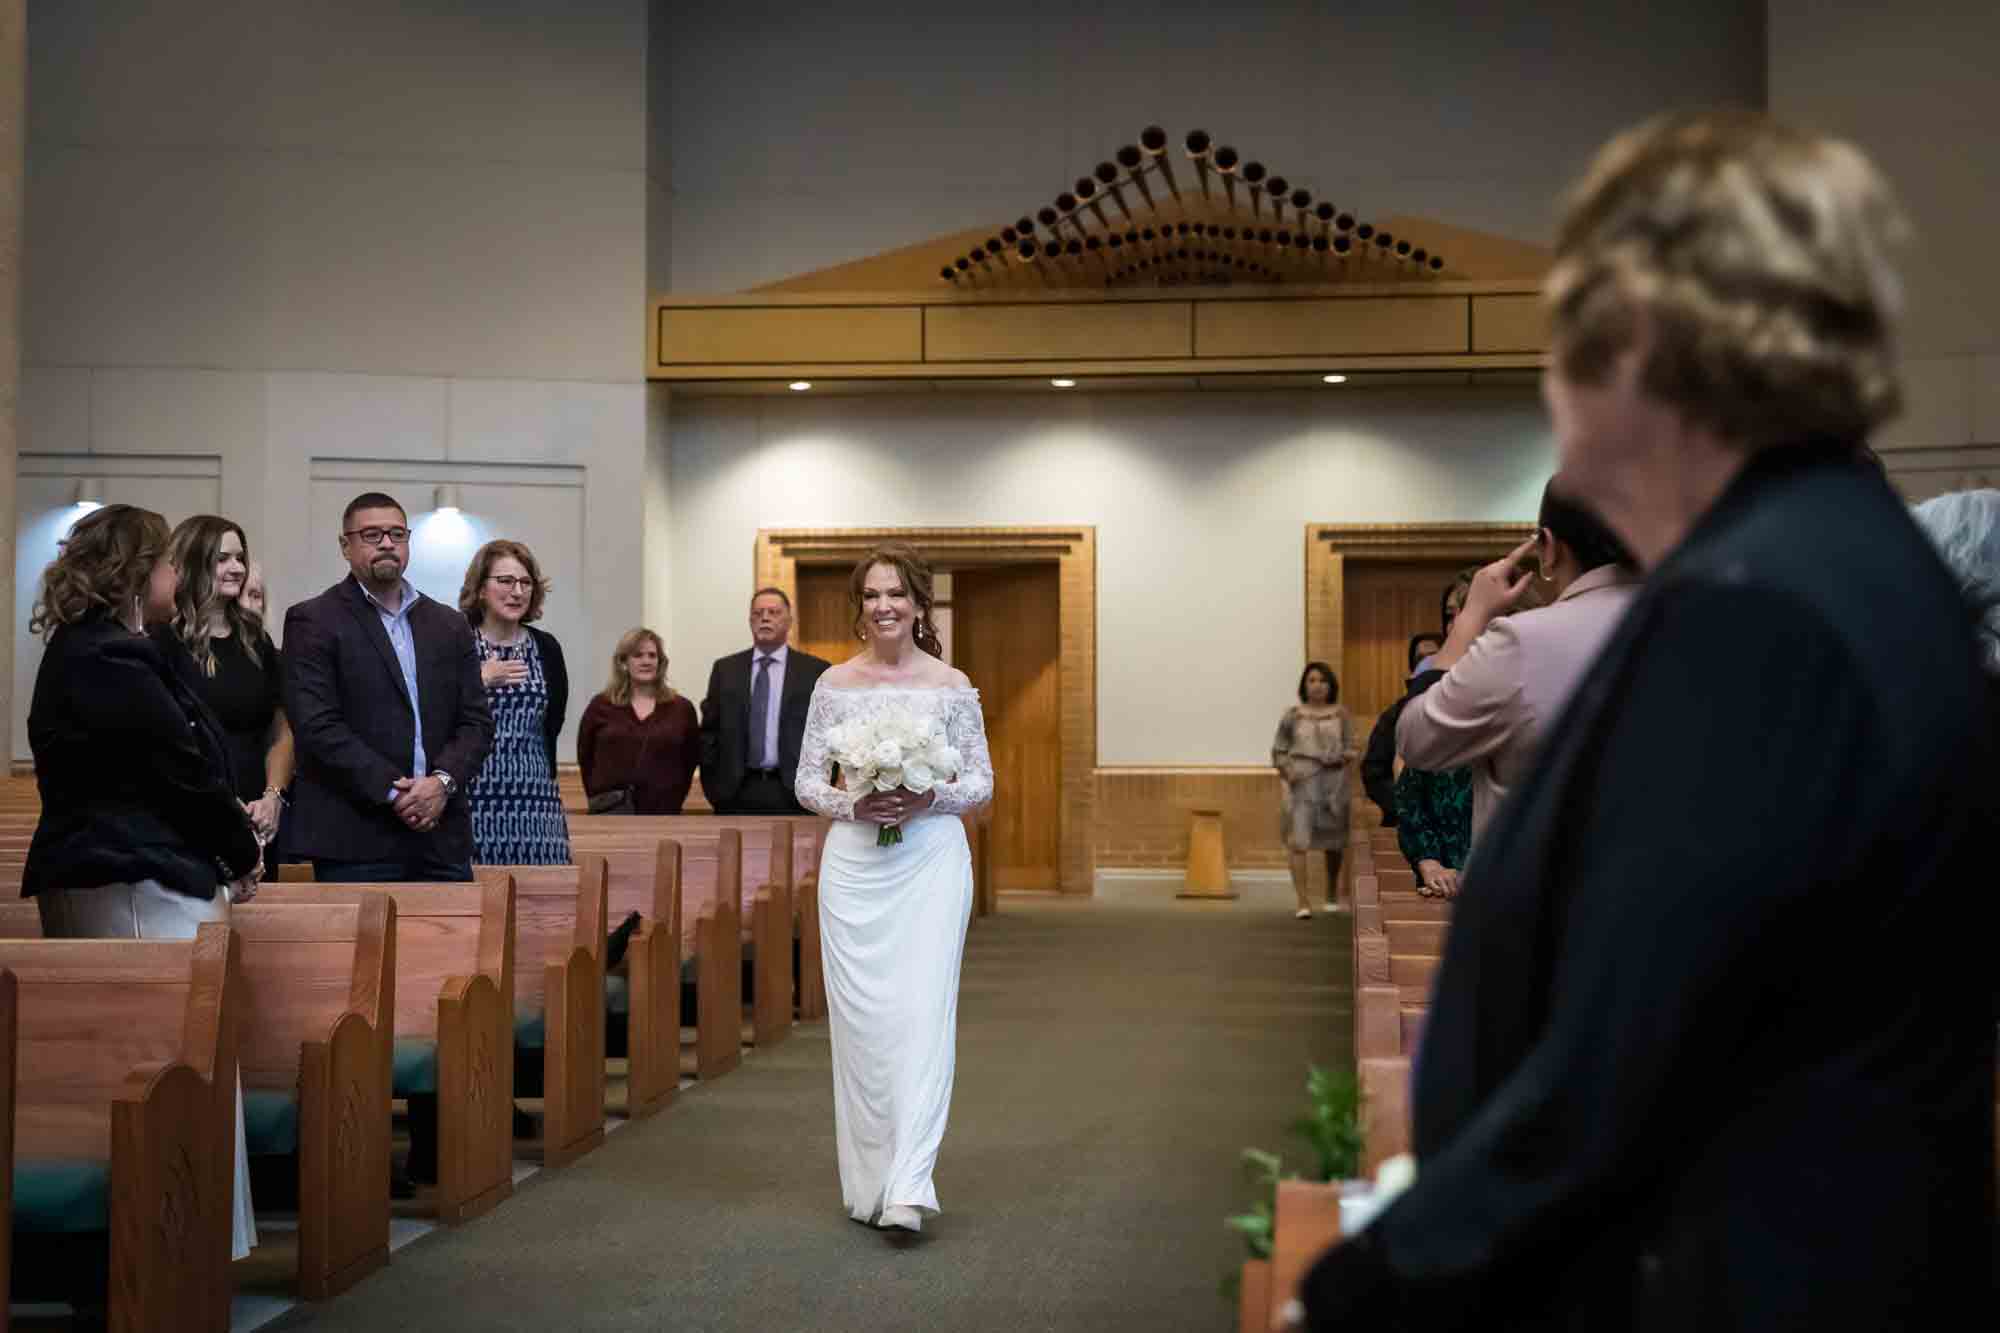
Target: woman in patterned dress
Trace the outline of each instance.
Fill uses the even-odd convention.
[[[568,706],[568,679],[563,655],[556,638],[529,625],[541,616],[547,587],[531,551],[518,541],[498,540],[485,544],[472,558],[458,602],[473,627],[494,722],[494,744],[482,768],[467,786],[477,863],[500,865],[567,864],[571,861],[566,821],[556,780],[556,743]]]
[[[1339,684],[1329,665],[1315,661],[1305,667],[1298,686],[1298,702],[1282,716],[1270,752],[1282,784],[1281,834],[1288,851],[1298,919],[1309,919],[1308,876],[1311,852],[1323,852],[1327,865],[1326,912],[1334,912],[1343,854],[1347,844],[1351,797],[1347,774],[1349,740],[1347,711],[1338,704]]]

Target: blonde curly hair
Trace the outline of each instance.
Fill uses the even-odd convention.
[[[29,623],[30,633],[50,638],[58,628],[106,611],[114,615],[144,596],[153,568],[167,553],[170,534],[164,518],[155,511],[113,503],[79,518],[63,542],[57,558],[46,567]]]
[[[1858,442],[1901,408],[1901,393],[1891,337],[1902,294],[1888,254],[1908,229],[1887,185],[1865,156],[1850,144],[1787,127],[1749,110],[1666,114],[1605,145],[1567,200],[1544,296],[1552,325],[1554,362],[1564,376],[1579,383],[1601,384],[1646,323],[1653,337],[1642,386],[1653,396],[1746,450],[1813,436]]]

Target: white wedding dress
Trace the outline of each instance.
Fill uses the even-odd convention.
[[[959,814],[987,803],[994,781],[978,694],[973,688],[833,688],[821,683],[812,698],[794,789],[802,805],[836,820],[825,842],[818,880],[824,974],[828,1000],[839,1172],[845,1206],[855,1220],[919,1229],[922,1214],[939,1212],[931,1174],[947,1121],[955,1067],[955,1029],[961,960],[973,889],[970,851]],[[877,846],[878,826],[853,819],[856,796],[832,784],[828,732],[840,722],[907,710],[941,716],[962,763],[956,781],[938,784],[932,809],[904,824],[901,844]]]

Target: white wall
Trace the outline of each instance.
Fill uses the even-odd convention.
[[[698,293],[732,291],[1033,211],[1155,121],[1178,137],[1199,125],[1322,196],[1368,211],[1413,214],[1533,240],[1548,236],[1556,196],[1608,134],[1670,106],[1763,102],[1763,7],[1734,0],[1678,0],[1675,4],[1364,0],[1227,5],[1180,0],[1037,0],[1022,4],[857,0],[826,7],[748,0],[732,4],[676,7],[667,75],[671,100],[674,289]]]
[[[1303,651],[1303,542],[1306,523],[1531,520],[1554,455],[1533,391],[1462,390],[1452,394],[1330,390],[1317,394],[954,395],[931,398],[684,400],[675,404],[672,679],[699,693],[713,658],[744,647],[754,539],[759,527],[1096,524],[1098,533],[1099,763],[1262,763],[1271,719],[1293,690]]]
[[[1849,0],[1774,0],[1770,5],[1770,96],[1773,112],[1851,139],[1863,147],[1890,178],[1914,224],[1915,239],[1898,261],[1907,279],[1909,308],[1905,328],[1907,411],[1879,440],[1906,489],[1916,496],[1965,485],[2000,485],[2000,249],[2000,155],[1993,150],[1995,126],[2000,124],[2000,5],[1947,3],[1895,8]]]
[[[90,471],[99,455],[206,459],[220,483],[214,504],[243,524],[282,606],[341,577],[329,491],[383,485],[421,515],[437,483],[460,482],[474,531],[526,538],[562,574],[547,617],[575,659],[593,663],[641,605],[647,491],[643,324],[648,238],[647,6],[643,0],[497,0],[454,6],[296,0],[48,0],[31,6],[21,446],[60,470]],[[427,593],[456,594],[444,543],[429,554]],[[178,521],[189,499],[168,487],[131,494]],[[30,578],[49,553],[24,540],[16,564]]]

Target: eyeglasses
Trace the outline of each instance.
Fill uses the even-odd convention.
[[[489,581],[503,589],[511,591],[526,591],[533,587],[534,581],[528,577],[495,575],[489,577]]]
[[[380,546],[385,538],[392,544],[401,545],[409,539],[410,531],[407,527],[370,527],[344,532],[343,537],[358,538],[364,546]]]

